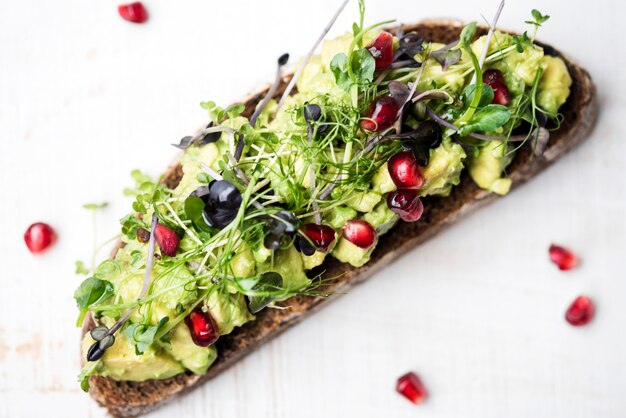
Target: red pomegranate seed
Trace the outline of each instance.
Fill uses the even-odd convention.
[[[362,220],[349,220],[344,225],[342,231],[345,238],[350,242],[363,249],[367,249],[373,246],[377,237],[374,227],[366,221]]]
[[[36,254],[42,253],[50,247],[55,242],[57,237],[55,232],[50,225],[41,222],[37,222],[28,227],[24,235],[24,240],[31,253]]]
[[[387,196],[387,202],[388,208],[398,215],[403,220],[406,222],[414,222],[420,219],[423,213],[424,208],[420,198],[415,190],[403,189],[399,189],[389,193]]]
[[[336,233],[334,229],[329,226],[325,225],[319,225],[311,223],[302,226],[301,231],[314,243],[319,251],[326,252],[335,239]]]
[[[125,20],[133,23],[137,23],[141,24],[147,21],[148,17],[147,11],[141,2],[133,2],[133,3],[118,5],[118,11],[121,17]]]
[[[420,171],[419,166],[412,152],[408,151],[404,151],[396,154],[389,158],[388,163],[388,171],[393,181],[398,188],[407,189],[419,189],[423,184],[423,177]]]
[[[483,73],[483,82],[488,85],[493,89],[494,93],[494,97],[491,103],[507,106],[510,104],[510,94],[505,82],[504,78],[502,74],[499,70],[494,69],[490,69]]]
[[[593,303],[591,299],[586,296],[579,296],[573,301],[567,310],[565,316],[567,322],[574,326],[582,326],[587,324],[593,319],[595,312],[595,308]]]
[[[196,345],[204,347],[208,346],[216,342],[219,337],[217,326],[209,313],[203,311],[201,306],[197,306],[184,320],[189,329],[193,341]]]
[[[390,96],[383,96],[374,100],[369,109],[365,119],[361,120],[360,125],[362,129],[373,132],[380,132],[390,127],[394,123],[398,113],[398,106],[395,100]]]
[[[155,239],[160,248],[162,253],[166,255],[171,257],[175,256],[179,246],[180,240],[175,231],[166,226],[161,224],[157,224],[154,232],[155,234]]]
[[[392,63],[394,58],[393,43],[393,36],[387,32],[383,32],[372,42],[366,48],[375,59],[375,69],[383,69],[389,67]]]
[[[563,247],[552,244],[549,249],[549,256],[553,263],[557,265],[560,270],[565,271],[571,270],[577,267],[580,263],[579,259],[576,254],[569,250]]]
[[[413,372],[409,372],[398,379],[396,388],[397,392],[403,395],[410,401],[415,404],[419,404],[426,400],[428,396],[427,390],[417,375]]]

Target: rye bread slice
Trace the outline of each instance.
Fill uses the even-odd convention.
[[[289,308],[284,310],[266,309],[258,314],[256,319],[217,341],[219,356],[206,375],[202,376],[186,373],[168,379],[139,382],[119,381],[98,376],[91,377],[91,396],[114,417],[133,417],[147,413],[178,395],[184,394],[200,383],[206,382],[263,344],[335,299],[331,296],[327,298],[299,296],[288,299]],[[341,276],[326,288],[329,292],[344,293],[363,281],[401,255],[476,209],[498,198],[494,195],[480,190],[465,173],[461,182],[447,198],[431,197],[424,199],[425,210],[422,219],[415,223],[400,223],[389,233],[382,237],[369,262],[363,267],[355,268],[337,261],[329,257],[322,267],[326,272],[327,277]],[[545,153],[539,158],[533,157],[530,146],[524,146],[517,154],[507,171],[513,181],[513,188],[523,184],[588,136],[596,119],[597,103],[594,86],[588,73],[552,47],[544,45],[547,54],[561,56],[566,62],[573,81],[570,97],[561,110],[564,116],[564,121],[558,130],[552,133]],[[405,33],[412,30],[418,31],[426,40],[448,43],[457,39],[463,25],[457,21],[429,20],[417,24],[404,26]],[[181,179],[182,169],[178,163],[168,169],[163,182],[174,188]],[[263,98],[266,89],[251,96],[243,102],[246,106],[245,115],[250,116],[258,102]],[[281,94],[290,77],[286,77],[277,95]],[[86,323],[82,332],[87,331],[92,324]],[[478,34],[485,34],[485,28],[478,28]]]

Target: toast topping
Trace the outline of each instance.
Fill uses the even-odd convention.
[[[187,370],[204,374],[216,357],[215,340],[251,320],[261,310],[280,306],[280,302],[294,295],[321,295],[328,278],[310,273],[329,256],[358,267],[368,262],[380,236],[390,231],[397,222],[419,222],[424,211],[423,198],[448,195],[466,169],[480,187],[505,195],[512,184],[505,171],[518,147],[531,146],[539,156],[549,140],[549,130],[559,126],[558,108],[569,95],[568,72],[558,57],[546,57],[531,35],[514,36],[494,30],[479,38],[475,22],[466,26],[456,42],[445,45],[425,40],[422,35],[400,29],[380,30],[391,21],[365,26],[362,0],[360,22],[353,24],[353,32],[322,43],[321,50],[306,57],[277,103],[287,54],[276,60],[277,80],[255,109],[240,103],[223,108],[210,101],[201,104],[212,120],[204,129],[179,141],[175,146],[183,150],[180,181],[157,181],[139,172],[132,173],[137,185],[125,192],[135,197],[131,213],[122,219],[122,247],[114,257],[92,270],[75,295],[82,316],[88,313],[99,330],[105,327],[106,334],[86,335],[83,343],[88,365],[81,377],[85,383],[92,373],[124,380],[162,379]],[[536,29],[547,17],[535,13],[532,25]],[[404,387],[416,386],[414,378],[406,377]],[[154,257],[154,243],[159,245],[163,257]]]

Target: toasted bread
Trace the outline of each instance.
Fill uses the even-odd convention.
[[[217,343],[219,356],[206,375],[201,376],[190,373],[186,373],[164,380],[152,380],[141,382],[117,381],[110,378],[95,376],[90,379],[92,397],[115,417],[134,417],[148,412],[214,377],[260,346],[332,301],[335,297],[319,297],[299,296],[288,299],[288,309],[266,309],[257,314],[257,319],[220,338]],[[382,236],[369,262],[358,269],[329,257],[322,267],[328,277],[339,277],[324,290],[335,293],[344,293],[363,281],[401,255],[476,209],[499,197],[479,189],[466,174],[448,197],[431,197],[424,199],[424,216],[417,223],[399,223],[389,234]],[[519,150],[507,171],[516,188],[532,178],[588,136],[595,122],[597,111],[597,102],[594,85],[588,73],[565,56],[548,45],[543,45],[547,54],[557,55],[563,58],[573,79],[570,98],[561,109],[564,119],[558,130],[552,132],[547,148],[541,157],[534,157],[530,145]],[[416,30],[428,41],[448,43],[458,38],[463,25],[456,21],[431,20],[404,26],[405,32]],[[175,187],[181,179],[182,171],[180,164],[176,164],[168,169],[163,181],[170,187]],[[263,90],[245,100],[245,117],[250,115],[267,90]],[[290,78],[286,77],[276,95],[281,94]],[[478,34],[485,34],[485,28],[478,28]],[[86,323],[83,332],[87,331],[91,324]]]

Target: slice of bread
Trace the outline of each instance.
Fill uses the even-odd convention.
[[[117,381],[110,378],[95,376],[91,378],[91,396],[115,417],[132,417],[146,413],[177,396],[214,377],[263,344],[335,299],[331,296],[327,298],[298,296],[288,300],[289,309],[266,309],[257,314],[257,319],[219,339],[217,343],[219,357],[205,376],[186,373],[168,379],[139,382]],[[382,236],[370,262],[358,269],[329,258],[322,267],[326,272],[326,277],[339,277],[326,290],[337,293],[343,293],[362,282],[401,255],[474,210],[498,198],[494,195],[479,189],[465,173],[459,186],[455,187],[451,195],[445,198],[431,197],[424,199],[424,214],[420,221],[415,223],[401,223],[386,235]],[[552,133],[545,153],[540,158],[533,157],[531,147],[526,145],[518,152],[507,171],[516,187],[526,182],[588,136],[596,118],[597,104],[594,85],[588,73],[553,48],[545,45],[546,53],[561,56],[565,61],[573,80],[570,97],[561,110],[564,116],[564,121],[558,130]],[[428,41],[448,43],[458,38],[462,24],[454,21],[431,20],[404,26],[405,32],[416,30]],[[180,164],[168,168],[164,181],[172,188],[179,182],[182,174]],[[250,116],[256,105],[263,97],[266,89],[247,98],[245,115]],[[83,332],[89,330],[90,324],[86,322]],[[479,28],[478,33],[485,34],[485,28]],[[276,95],[282,94],[284,83]]]

